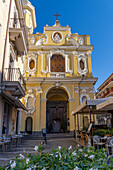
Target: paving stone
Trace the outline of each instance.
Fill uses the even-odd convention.
[[[37,152],[35,150],[34,152],[34,147],[37,146],[39,146],[41,142],[41,140],[25,140],[23,145],[20,147],[16,148],[15,147],[13,152],[1,152],[0,155],[0,164],[1,166],[5,166],[9,161],[13,159],[20,154],[23,154],[23,156],[26,152],[26,154],[30,153],[32,154]],[[56,138],[58,139],[53,138],[53,139],[48,140],[46,145],[44,146],[44,150],[42,151],[46,152],[50,152],[52,148],[55,149],[57,149],[58,145],[59,146],[67,148],[71,145],[74,147],[78,147],[78,141],[77,141],[73,138]]]

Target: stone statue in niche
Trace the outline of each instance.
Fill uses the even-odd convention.
[[[32,109],[33,105],[33,99],[30,95],[27,100],[26,106],[28,109]]]
[[[59,34],[57,33],[56,32],[54,39],[56,41],[60,41],[60,39],[61,39]]]

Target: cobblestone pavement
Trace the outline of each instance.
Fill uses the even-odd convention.
[[[36,146],[40,145],[41,141],[42,140],[25,140],[23,145],[20,147],[16,148],[15,147],[13,152],[0,152],[0,166],[5,166],[9,161],[13,159],[20,154],[20,153],[24,155],[26,153],[31,153],[31,154],[35,153],[34,148]],[[45,145],[44,151],[49,152],[51,151],[51,148],[56,149],[57,149],[58,145],[59,146],[67,148],[71,145],[74,147],[77,147],[78,146],[78,142],[73,138],[63,138],[59,139],[50,139],[47,141],[47,145]]]

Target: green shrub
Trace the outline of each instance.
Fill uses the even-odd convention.
[[[98,135],[102,137],[107,134],[111,135],[111,131],[103,129],[98,129],[97,131],[93,132],[93,136],[96,135]],[[112,132],[113,132],[113,131],[112,130]]]
[[[13,160],[11,160],[9,164],[5,167],[1,167],[0,169],[3,170],[8,170],[12,169],[17,170],[50,170],[48,169],[53,170],[95,170],[99,169],[102,170],[113,169],[113,167],[109,167],[111,166],[107,164],[107,161],[108,159],[105,152],[105,149],[101,149],[100,151],[94,149],[93,147],[81,149],[74,148],[73,149],[71,145],[68,149],[62,148],[60,146],[55,150],[52,149],[50,153],[44,152],[42,150],[42,146],[37,147],[33,148],[36,150],[36,154],[32,155],[31,154],[25,155],[24,156],[21,154]]]

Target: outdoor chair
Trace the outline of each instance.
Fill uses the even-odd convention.
[[[0,140],[0,147],[2,153],[4,150],[4,142]]]
[[[81,141],[81,144],[84,145],[85,141],[85,137],[83,133],[81,132],[80,131],[81,139],[80,137]]]
[[[11,150],[11,138],[5,137],[7,138],[4,138],[5,151],[7,151]]]
[[[89,147],[91,146],[91,142],[90,137],[86,134],[84,135],[85,139],[85,144],[88,148]]]
[[[96,135],[97,136],[93,136],[93,145],[95,148],[96,146],[98,150],[104,146],[106,144],[102,142],[101,141],[101,137]]]
[[[77,130],[76,134],[76,138],[79,139],[80,142],[81,136],[81,135]]]
[[[106,149],[108,157],[109,155],[113,155],[113,137],[109,137],[107,140],[106,145]]]

